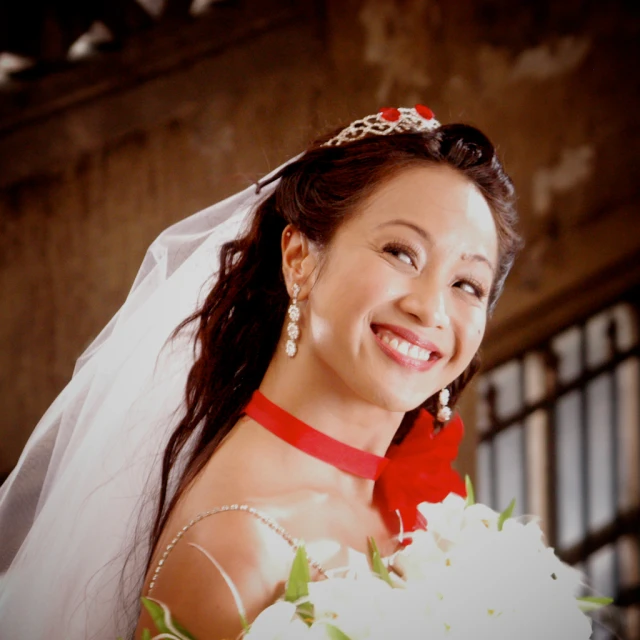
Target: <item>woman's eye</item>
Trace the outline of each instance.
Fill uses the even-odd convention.
[[[400,261],[410,266],[415,266],[415,259],[412,251],[408,248],[400,245],[391,244],[385,246],[384,251],[385,252],[390,254],[397,258]]]
[[[457,286],[464,291],[482,300],[486,295],[484,287],[479,283],[468,280],[459,281]]]

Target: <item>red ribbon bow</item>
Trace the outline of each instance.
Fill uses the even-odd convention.
[[[437,433],[434,428],[434,418],[425,410],[421,410],[412,428],[400,445],[392,445],[387,452],[389,463],[376,483],[375,490],[376,499],[383,505],[390,526],[398,526],[396,511],[399,512],[404,530],[411,531],[421,527],[426,527],[426,523],[418,511],[417,506],[423,502],[440,502],[451,492],[466,497],[465,484],[457,472],[452,468],[451,463],[455,460],[464,431],[462,420],[457,414]]]

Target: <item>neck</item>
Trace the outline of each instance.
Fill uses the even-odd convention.
[[[352,447],[380,456],[384,456],[404,414],[384,410],[355,396],[349,389],[340,389],[332,382],[328,384],[322,376],[310,375],[310,367],[296,366],[295,358],[284,361],[275,356],[260,386],[260,390],[267,398],[292,415],[322,433]],[[292,450],[289,462],[297,467],[295,471],[296,477],[311,484],[334,490],[343,495],[357,495],[358,499],[370,499],[373,493],[374,481],[352,475],[319,460],[311,460],[305,454]],[[313,393],[300,393],[305,389],[313,389]],[[335,376],[326,376],[332,381]]]

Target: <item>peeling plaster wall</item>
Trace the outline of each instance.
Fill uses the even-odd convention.
[[[393,93],[403,91],[411,93],[414,98],[413,102],[419,102],[432,82],[424,62],[430,55],[430,40],[424,37],[426,25],[437,24],[440,15],[437,4],[428,0],[417,0],[411,3],[405,3],[401,10],[393,3],[383,0],[370,0],[362,4],[358,16],[364,32],[364,62],[378,69],[378,76],[375,97],[378,104],[386,104]]]
[[[637,166],[639,102],[635,61],[640,58],[638,9],[628,9],[623,2],[597,3],[509,2],[505,0],[326,0],[296,22],[207,58],[171,76],[161,76],[124,94],[71,107],[42,125],[30,125],[0,141],[10,162],[39,168],[29,178],[0,190],[0,427],[0,473],[13,465],[31,428],[68,379],[76,357],[123,301],[146,247],[166,225],[234,191],[301,149],[313,133],[371,112],[383,105],[429,104],[443,122],[463,121],[479,126],[494,140],[517,187],[527,248],[519,261],[494,319],[495,327],[507,327],[514,317],[521,325],[540,305],[640,249]],[[39,161],[54,145],[65,152],[45,171]],[[597,232],[603,240],[598,248],[584,241]],[[490,335],[490,346],[506,339],[500,331]],[[463,456],[471,466],[472,444]]]
[[[536,169],[532,177],[532,200],[531,204],[532,212],[538,216],[544,216],[553,215],[554,194],[570,193],[588,181],[593,175],[593,163],[595,152],[593,148],[586,143],[578,147],[562,149],[560,158],[555,164],[549,167],[541,167]]]
[[[563,76],[576,70],[584,60],[590,49],[590,41],[588,37],[565,36],[558,39],[554,42],[545,42],[538,46],[526,49],[519,53],[512,65],[510,78],[514,81],[521,79],[527,79],[543,81]]]

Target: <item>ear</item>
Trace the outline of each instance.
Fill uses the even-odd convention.
[[[292,225],[287,225],[283,231],[281,239],[282,261],[283,274],[289,295],[292,295],[293,284],[298,284],[301,289],[298,297],[302,300],[306,298],[313,285],[315,271],[318,263],[318,253],[315,247],[301,231]]]

